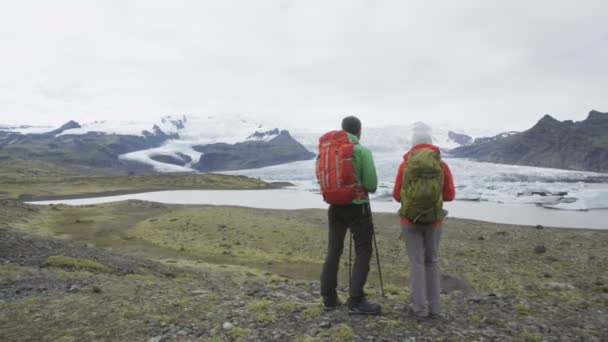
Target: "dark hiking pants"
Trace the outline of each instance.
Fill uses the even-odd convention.
[[[370,262],[373,250],[372,244],[373,234],[372,218],[370,208],[368,204],[352,204],[343,206],[330,206],[328,213],[329,224],[328,241],[328,250],[321,277],[321,295],[325,298],[332,298],[337,295],[337,276],[339,268],[340,258],[343,252],[344,240],[349,227],[353,235],[355,250],[355,260],[349,287],[349,294],[352,301],[357,302],[361,300],[364,296],[364,286],[366,282],[370,267]]]

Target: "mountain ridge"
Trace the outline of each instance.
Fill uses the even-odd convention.
[[[451,150],[449,155],[462,158],[469,158],[484,162],[491,162],[505,164],[547,167],[571,170],[602,172],[608,172],[608,118],[608,113],[592,110],[585,120],[575,122],[571,120],[560,121],[548,114],[543,116],[536,124],[526,131],[509,135],[491,140],[477,141],[471,145],[459,147]]]
[[[242,117],[215,117],[195,118],[184,116],[164,116],[158,123],[128,121],[124,122],[99,121],[82,125],[72,120],[56,129],[38,130],[31,134],[30,127],[0,127],[0,146],[3,150],[0,156],[3,160],[11,158],[40,160],[50,162],[119,169],[130,172],[148,172],[161,171],[192,172],[242,169],[244,164],[259,167],[267,166],[313,158],[314,154],[308,151],[285,130],[270,128]],[[215,159],[205,156],[200,150],[207,145],[214,146]],[[204,166],[204,162],[213,163],[213,167]],[[225,144],[224,148],[219,148],[217,144]]]

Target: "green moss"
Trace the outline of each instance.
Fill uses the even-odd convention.
[[[380,295],[379,294],[377,290],[372,288],[367,288],[364,290],[365,296],[371,299],[376,298]]]
[[[238,327],[233,327],[233,328],[227,331],[226,335],[229,337],[234,339],[245,338],[249,335],[250,332],[249,329],[246,329]]]
[[[171,324],[175,322],[176,321],[176,317],[163,314],[158,314],[160,315],[152,315],[151,318],[155,320],[164,324]]]
[[[523,342],[540,342],[542,341],[542,337],[538,335],[536,335],[524,330],[524,331],[519,334],[519,339]]]
[[[317,306],[312,306],[304,310],[302,313],[305,316],[303,317],[311,318],[315,318],[321,316],[322,310],[321,306],[319,306],[315,305]]]
[[[64,256],[50,256],[44,263],[45,266],[64,268],[84,269],[89,270],[105,272],[111,272],[110,268],[100,263],[91,260],[85,259],[81,259]]]
[[[246,305],[246,308],[251,311],[258,312],[267,310],[270,306],[271,302],[267,300],[256,300],[251,302]]]
[[[275,314],[265,313],[259,313],[256,317],[256,321],[260,323],[271,323],[277,320],[278,319],[276,315]]]
[[[482,322],[482,318],[478,315],[474,314],[470,314],[468,317],[468,321],[475,324],[480,324]]]
[[[396,320],[381,320],[379,323],[383,325],[385,327],[389,329],[396,329],[400,328],[404,326],[404,324],[402,321]],[[386,314],[386,312],[383,313]]]
[[[404,290],[399,287],[395,286],[396,285],[386,284],[384,288],[386,294],[389,294],[394,296],[398,296],[403,294],[404,292]]]
[[[289,313],[294,311],[297,306],[297,303],[290,301],[288,302],[286,302],[279,304],[278,309],[284,312]]]
[[[332,341],[343,342],[348,342],[354,340],[354,333],[351,327],[345,324],[340,324],[338,327],[329,331],[322,332],[319,336],[324,339],[327,339]]]
[[[529,306],[525,304],[521,303],[517,304],[515,306],[516,311],[521,315],[526,316],[530,314],[531,312],[531,310]]]

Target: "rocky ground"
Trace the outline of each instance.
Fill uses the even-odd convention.
[[[391,216],[377,215],[376,222],[386,284],[386,296],[382,297],[373,272],[370,276],[369,298],[383,303],[383,315],[376,317],[349,316],[345,307],[329,312],[322,311],[316,278],[322,257],[324,233],[322,226],[323,211],[263,211],[241,208],[168,206],[136,201],[80,208],[31,206],[5,200],[0,207],[0,341],[456,341],[605,341],[608,337],[608,279],[605,272],[608,255],[608,233],[580,230],[557,230],[541,227],[518,227],[457,220],[446,223],[442,254],[443,284],[443,318],[420,323],[407,317],[406,308],[408,295],[402,255],[390,252],[401,247],[389,227]],[[256,213],[266,218],[269,228],[252,230],[238,218],[244,217],[252,225],[258,224]],[[275,244],[288,244],[285,251],[252,239],[257,234],[262,238],[273,236]],[[303,272],[287,271],[283,264],[302,266]],[[187,244],[188,239],[206,240],[210,245]],[[340,296],[345,300],[347,288],[341,288]],[[77,230],[92,231],[88,234],[76,234]]]

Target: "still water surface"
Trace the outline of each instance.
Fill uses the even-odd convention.
[[[171,204],[233,205],[258,208],[277,209],[292,209],[327,208],[327,204],[323,202],[319,194],[298,189],[281,189],[277,190],[195,190],[163,191],[124,195],[80,199],[31,202],[33,204],[53,204],[86,205],[122,201],[132,199],[150,201]],[[501,223],[528,225],[542,225],[552,227],[608,229],[608,210],[572,211],[546,209],[527,204],[513,204],[482,202],[457,201],[444,204],[450,216],[454,217]],[[396,213],[400,204],[396,202],[372,200],[372,207],[375,212],[383,212]]]

